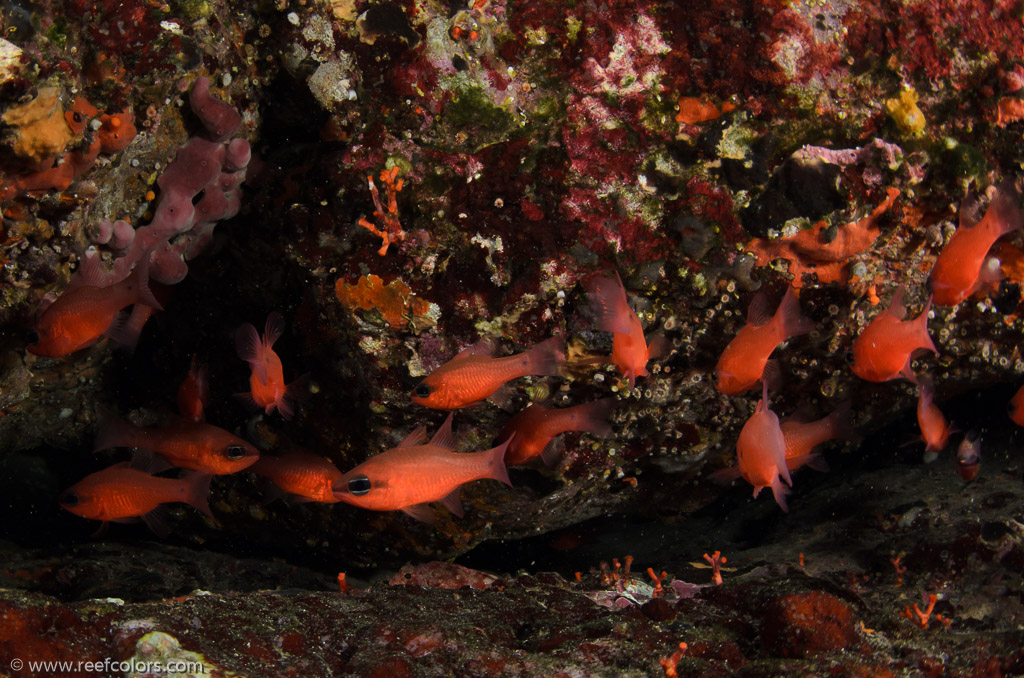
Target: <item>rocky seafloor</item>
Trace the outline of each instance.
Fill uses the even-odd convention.
[[[1002,0],[922,0],[918,2],[595,2],[280,0],[274,2],[25,0],[0,4],[0,209],[0,675],[144,675],[110,661],[199,661],[211,675],[1011,675],[1024,673],[1024,457],[1006,405],[1024,378],[1020,308],[1024,237],[1014,228],[987,253],[999,279],[956,305],[932,306],[926,325],[937,350],[913,361],[914,373],[934,384],[937,404],[959,431],[931,463],[924,462],[914,413],[919,390],[909,379],[865,382],[847,364],[853,343],[902,286],[914,317],[928,303],[932,266],[953,235],[1024,177],[1024,21],[1019,3]],[[181,505],[170,510],[162,540],[141,525],[99,525],[62,509],[57,497],[84,477],[129,457],[125,449],[92,452],[105,412],[148,426],[167,421],[193,356],[208,366],[211,392],[204,417],[271,455],[295,443],[325,456],[343,472],[397,443],[419,425],[435,431],[446,415],[413,403],[409,394],[424,376],[482,337],[494,340],[500,356],[520,352],[553,335],[565,341],[567,362],[558,375],[515,380],[504,400],[456,410],[453,428],[461,451],[486,449],[514,412],[533,402],[559,407],[613,397],[610,435],[563,435],[560,463],[511,468],[512,488],[484,480],[464,487],[465,517],[438,508],[435,525],[352,506],[274,501],[265,484],[246,471],[213,479],[209,518]],[[831,470],[795,473],[788,513],[741,481],[727,488],[707,477],[734,461],[737,438],[761,392],[726,395],[715,389],[715,364],[760,291],[777,301],[791,287],[815,330],[782,344],[770,406],[782,416],[821,417],[849,403],[854,436],[821,447]],[[163,310],[124,319],[143,329],[133,353],[107,339],[63,356],[30,353],[41,307],[76,284],[86,261],[99,261],[110,277],[143,260]],[[249,366],[236,356],[235,333],[276,311],[287,325],[276,345],[286,379],[302,385],[294,417],[254,412],[235,396],[249,385]],[[610,361],[612,334],[598,330],[585,283],[616,270],[647,335],[665,346],[633,388]],[[956,472],[955,447],[969,429],[982,433],[980,473],[969,482]],[[105,662],[105,666],[32,668],[29,661]],[[704,556],[725,555],[718,586]]]

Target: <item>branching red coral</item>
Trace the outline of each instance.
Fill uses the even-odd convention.
[[[398,166],[389,169],[382,170],[379,178],[384,185],[387,192],[387,208],[383,206],[378,189],[375,184],[372,176],[367,177],[368,184],[375,207],[374,216],[381,224],[380,228],[362,216],[359,220],[358,224],[383,240],[378,253],[381,257],[385,255],[391,243],[404,239],[405,235],[398,217],[397,194],[403,189],[404,179],[396,179],[398,174]]]

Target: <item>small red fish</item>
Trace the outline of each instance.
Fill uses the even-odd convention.
[[[788,418],[780,423],[780,427],[784,436],[786,463],[790,471],[794,471],[805,465],[823,472],[829,468],[819,454],[812,451],[816,446],[826,441],[836,439],[848,439],[852,437],[852,429],[850,420],[851,406],[850,402],[846,401],[830,414],[823,418],[809,422]]]
[[[932,300],[930,298],[917,318],[905,322],[906,310],[904,303],[905,289],[901,286],[895,292],[888,308],[877,316],[854,341],[852,349],[853,359],[852,370],[858,376],[868,381],[881,382],[902,377],[916,382],[916,377],[911,368],[911,361],[918,353],[926,351],[938,352],[928,332],[927,323]]]
[[[492,357],[493,347],[489,341],[484,340],[464,350],[452,359],[435,370],[418,384],[412,394],[413,402],[435,409],[450,410],[464,407],[482,401],[491,396],[508,381],[528,375],[557,375],[564,358],[561,340],[555,336],[536,345],[526,352],[506,357]]]
[[[778,417],[768,408],[768,385],[761,384],[761,399],[757,401],[757,408],[740,431],[740,436],[736,443],[736,457],[743,479],[754,486],[755,497],[766,487],[770,487],[777,503],[785,511],[790,511],[785,499],[790,490],[783,485],[782,481],[793,488],[793,481],[789,474],[789,468],[786,463],[786,439],[782,432]]]
[[[397,446],[373,457],[355,467],[334,484],[334,493],[342,501],[365,509],[381,511],[399,510],[421,521],[433,522],[435,516],[427,504],[440,501],[455,515],[462,516],[463,512],[459,494],[463,483],[488,478],[497,480],[511,486],[503,459],[510,441],[489,450],[473,453],[456,453],[451,413],[429,443],[425,443],[425,429],[420,426]]]
[[[815,329],[815,322],[801,315],[798,301],[791,287],[787,289],[773,317],[769,314],[766,295],[762,292],[755,296],[748,311],[747,322],[725,348],[718,361],[716,368],[716,388],[722,393],[728,395],[738,395],[749,389],[762,379],[772,353],[779,344],[791,337],[807,333]]]
[[[38,355],[52,357],[65,356],[96,343],[104,334],[111,334],[117,340],[121,330],[116,322],[118,314],[125,308],[134,304],[143,304],[159,310],[163,308],[149,290],[147,268],[139,266],[126,279],[104,288],[90,278],[67,291],[46,308],[39,316],[31,345],[27,347],[28,352]]]
[[[1024,386],[1021,386],[1011,399],[1008,405],[1008,412],[1011,419],[1019,426],[1024,426]]]
[[[660,343],[649,347],[646,341],[641,323],[636,313],[629,306],[621,279],[616,271],[616,279],[600,276],[592,278],[586,286],[591,302],[598,330],[613,332],[612,361],[623,376],[629,379],[629,388],[634,389],[636,378],[649,375],[646,366],[649,360],[657,356],[662,350]]]
[[[177,400],[179,413],[184,419],[194,422],[204,421],[204,408],[209,404],[209,388],[207,367],[198,363],[197,356],[193,354],[189,373],[181,383],[177,393]]]
[[[175,466],[215,475],[230,474],[243,470],[255,463],[259,456],[258,450],[247,442],[222,429],[207,423],[181,420],[167,427],[137,427],[109,413],[103,413],[100,430],[95,447],[96,451],[117,447],[137,448],[158,453]]]
[[[297,392],[302,380],[297,380],[288,385],[284,383],[283,367],[280,359],[272,347],[284,332],[284,320],[280,313],[274,311],[267,318],[262,339],[254,326],[248,323],[241,326],[236,335],[236,348],[239,357],[248,362],[252,371],[250,378],[250,393],[241,396],[270,415],[276,408],[285,419],[292,419]]]
[[[312,501],[324,503],[335,503],[341,500],[334,495],[332,485],[342,478],[342,474],[333,463],[324,457],[302,450],[292,450],[280,456],[263,455],[248,470],[269,479],[282,490],[295,496],[297,501]]]
[[[926,451],[940,451],[946,448],[952,429],[941,411],[934,403],[934,389],[928,379],[921,377],[919,381],[919,397],[917,407],[917,417],[921,432],[922,439],[926,444]]]
[[[967,482],[972,481],[977,475],[980,469],[980,458],[981,442],[979,433],[972,430],[967,433],[958,447],[957,458],[957,469],[962,479]]]
[[[531,405],[514,416],[505,426],[496,440],[511,439],[505,458],[506,466],[523,464],[540,455],[549,467],[557,463],[558,455],[550,443],[553,437],[569,431],[584,431],[603,436],[612,431],[607,419],[615,407],[615,400],[610,397],[570,407],[551,409],[536,405]]]
[[[1018,205],[1019,196],[1010,183],[998,187],[982,219],[976,223],[971,223],[976,217],[975,205],[965,204],[960,211],[960,225],[938,256],[929,277],[929,286],[937,305],[952,306],[961,302],[986,283],[998,281],[1001,277],[999,270],[986,268],[985,263],[992,245],[1001,237],[1024,226],[1024,215]]]
[[[156,534],[162,534],[163,530],[154,511],[163,503],[186,503],[212,518],[207,500],[211,475],[195,473],[179,479],[156,477],[142,471],[131,468],[129,462],[121,462],[101,471],[89,475],[64,492],[58,499],[61,506],[78,516],[101,521],[127,522],[140,517]]]

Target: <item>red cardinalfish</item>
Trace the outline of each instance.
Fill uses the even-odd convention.
[[[952,429],[939,408],[934,402],[934,389],[929,379],[921,376],[918,380],[919,390],[919,395],[917,407],[917,417],[921,432],[921,438],[926,444],[926,452],[936,452],[946,448]]]
[[[460,518],[464,514],[459,496],[462,484],[475,480],[488,478],[498,480],[511,486],[503,460],[510,441],[489,450],[473,453],[456,453],[451,413],[428,444],[423,426],[415,430],[396,447],[375,456],[352,469],[334,484],[334,494],[342,501],[365,509],[381,511],[400,510],[418,520],[430,523],[434,521],[434,513],[427,504],[439,501]]]
[[[539,343],[526,352],[506,357],[493,357],[493,344],[486,339],[462,351],[451,360],[435,370],[416,386],[412,395],[413,402],[435,409],[450,410],[464,407],[482,401],[491,396],[508,381],[528,375],[557,375],[564,356],[561,339],[553,337]]]
[[[186,503],[212,518],[207,498],[211,476],[203,473],[195,473],[179,479],[156,477],[137,469],[131,468],[129,462],[122,462],[87,476],[60,495],[59,502],[62,507],[75,514],[86,518],[108,522],[129,522],[140,517],[157,535],[165,533],[155,512],[160,505],[168,503]]]
[[[1015,392],[1008,405],[1008,412],[1011,419],[1019,426],[1024,426],[1024,385]]]
[[[342,474],[333,463],[324,457],[304,450],[295,449],[278,456],[263,455],[248,470],[269,479],[280,489],[294,496],[296,501],[311,501],[325,503],[335,503],[341,500],[334,495],[333,484],[342,478]]]
[[[986,283],[998,281],[1002,274],[996,269],[985,266],[989,251],[997,239],[1024,225],[1024,215],[1018,205],[1019,197],[1011,182],[1003,182],[997,189],[982,219],[976,223],[972,223],[976,218],[976,206],[966,200],[960,211],[960,225],[938,255],[929,277],[929,286],[937,305],[953,306],[965,299]]]
[[[784,437],[786,462],[790,471],[794,471],[805,465],[823,472],[829,468],[819,454],[812,451],[816,446],[826,441],[836,439],[850,439],[853,433],[850,419],[851,413],[851,403],[846,401],[830,414],[816,421],[802,421],[791,417],[781,421],[780,426]]]
[[[540,455],[549,467],[557,462],[558,454],[550,443],[553,437],[569,431],[583,431],[603,436],[612,431],[607,419],[615,407],[615,400],[610,397],[566,408],[550,409],[534,404],[515,415],[505,426],[496,440],[511,440],[505,456],[505,465],[510,466],[523,464]]]
[[[179,386],[177,394],[177,401],[179,413],[184,419],[194,422],[204,421],[204,408],[209,404],[209,387],[207,367],[205,364],[199,365],[197,355],[193,355],[189,372]]]
[[[244,398],[263,410],[268,416],[276,408],[285,419],[291,419],[294,413],[294,404],[301,379],[285,385],[281,360],[272,347],[284,332],[284,320],[280,313],[274,311],[267,318],[262,339],[254,326],[248,323],[241,326],[236,334],[236,348],[239,357],[249,363],[251,370],[249,394],[239,394]]]
[[[964,438],[959,445],[957,455],[957,469],[963,480],[968,482],[973,480],[978,474],[980,467],[980,457],[981,445],[980,434],[976,431],[972,430],[967,432]]]
[[[798,301],[791,287],[787,289],[773,317],[769,314],[766,294],[762,292],[755,296],[748,310],[747,323],[728,344],[721,355],[716,366],[716,387],[722,394],[737,395],[752,387],[763,378],[771,354],[780,343],[791,337],[807,333],[815,329],[815,322],[801,315]]]
[[[108,412],[101,412],[102,420],[94,451],[117,447],[129,447],[152,451],[162,456],[174,466],[216,475],[231,474],[242,470],[254,464],[259,456],[258,450],[250,444],[222,429],[207,423],[179,420],[167,427],[138,427],[124,421]]]
[[[646,367],[648,361],[658,356],[664,349],[663,340],[658,338],[649,346],[646,341],[641,323],[637,315],[629,306],[621,279],[616,271],[616,278],[598,276],[593,278],[585,285],[591,302],[596,324],[599,330],[613,332],[612,361],[624,377],[628,378],[630,389],[634,388],[636,379],[649,374]]]
[[[927,321],[932,301],[931,296],[918,317],[912,320],[904,320],[907,311],[904,304],[905,290],[901,285],[894,294],[888,308],[875,318],[853,343],[852,352],[853,361],[852,370],[858,376],[868,381],[881,382],[902,377],[916,382],[916,377],[911,368],[911,360],[919,353],[926,351],[938,352],[928,332]]]
[[[769,409],[767,384],[762,384],[762,397],[758,402],[754,413],[743,426],[736,444],[738,465],[740,473],[745,480],[753,486],[753,496],[756,498],[763,487],[771,487],[775,500],[784,511],[788,512],[786,497],[790,490],[782,484],[782,480],[791,488],[792,483],[786,458],[785,439],[777,415]]]
[[[103,286],[98,268],[83,265],[80,282],[69,289],[41,312],[27,350],[36,355],[51,357],[65,356],[96,343],[104,334],[109,334],[120,343],[129,343],[128,339],[122,340],[121,328],[116,321],[119,313],[128,306],[141,303],[159,310],[163,308],[149,290],[147,267],[140,265],[125,279],[112,285]]]

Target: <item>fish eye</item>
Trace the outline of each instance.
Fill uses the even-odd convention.
[[[34,328],[26,333],[25,337],[26,341],[29,345],[34,345],[39,343],[41,339],[40,335]]]
[[[367,494],[371,488],[371,483],[368,477],[364,475],[360,475],[352,478],[348,481],[348,491],[355,496],[362,496]]]
[[[430,386],[425,383],[421,383],[417,385],[414,392],[415,396],[419,397],[424,398],[429,396],[431,392]]]
[[[76,507],[79,503],[79,498],[77,494],[73,492],[69,492],[60,497],[59,502],[62,505],[68,507]]]
[[[851,364],[855,361],[855,357],[853,352],[851,351],[847,351],[845,355],[846,363]]]
[[[230,460],[236,460],[240,459],[245,456],[245,450],[243,446],[239,445],[231,445],[226,448],[225,452],[225,456]]]

